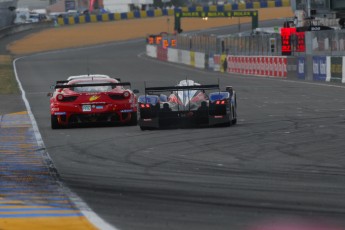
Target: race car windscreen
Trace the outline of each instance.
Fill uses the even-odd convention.
[[[76,92],[108,92],[112,90],[114,88],[111,86],[87,86],[83,87],[74,87],[72,90]],[[76,85],[81,84],[90,84],[90,82],[88,81],[84,82],[81,82],[75,83]],[[102,81],[92,81],[92,83],[108,83],[110,82]]]

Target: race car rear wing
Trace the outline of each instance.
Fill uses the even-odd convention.
[[[54,89],[65,88],[84,87],[97,86],[115,86],[113,87],[120,86],[131,86],[131,83],[129,82],[114,83],[108,82],[110,83],[97,83],[79,84],[71,84],[67,85],[65,84],[56,84],[54,87]]]
[[[219,84],[214,84],[210,85],[201,85],[183,86],[179,86],[161,87],[145,87],[145,94],[154,94],[160,92],[175,91],[194,90],[212,90],[216,89],[218,90],[220,89]]]
[[[70,82],[67,80],[60,80],[55,82],[57,83],[55,84],[64,84]]]
[[[76,79],[71,79],[69,80],[60,80],[56,81],[56,84],[65,84],[71,81],[71,80],[75,80]],[[119,78],[113,78],[115,79],[120,82],[121,82],[121,79]]]

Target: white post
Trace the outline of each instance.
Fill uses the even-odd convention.
[[[311,16],[311,15],[310,12],[311,14],[310,10],[311,12],[310,0],[306,0],[307,4],[307,17],[310,18]]]

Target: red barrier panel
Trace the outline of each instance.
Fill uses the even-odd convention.
[[[228,65],[227,72],[232,73],[248,75],[264,76],[273,77],[287,77],[287,57],[258,56],[232,56],[228,55],[226,60]]]
[[[220,55],[215,55],[213,56],[214,66],[214,71],[220,71],[220,59],[221,59]]]
[[[167,49],[162,48],[164,47],[159,46],[158,48],[157,46],[157,56],[158,60],[165,61],[167,61],[168,60]]]

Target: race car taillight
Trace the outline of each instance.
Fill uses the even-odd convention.
[[[126,98],[130,97],[130,92],[126,91],[125,90],[123,94],[124,98]]]
[[[225,105],[226,103],[226,101],[224,100],[218,100],[218,102],[217,100],[215,104],[218,105]]]
[[[64,97],[62,94],[58,94],[56,97],[57,100],[59,101],[63,101]]]
[[[140,104],[140,108],[144,108],[142,109],[146,108],[150,108],[150,104],[146,103],[147,104]]]
[[[56,97],[57,100],[61,102],[71,102],[76,100],[77,98],[77,96],[65,96],[62,94],[58,94]]]

